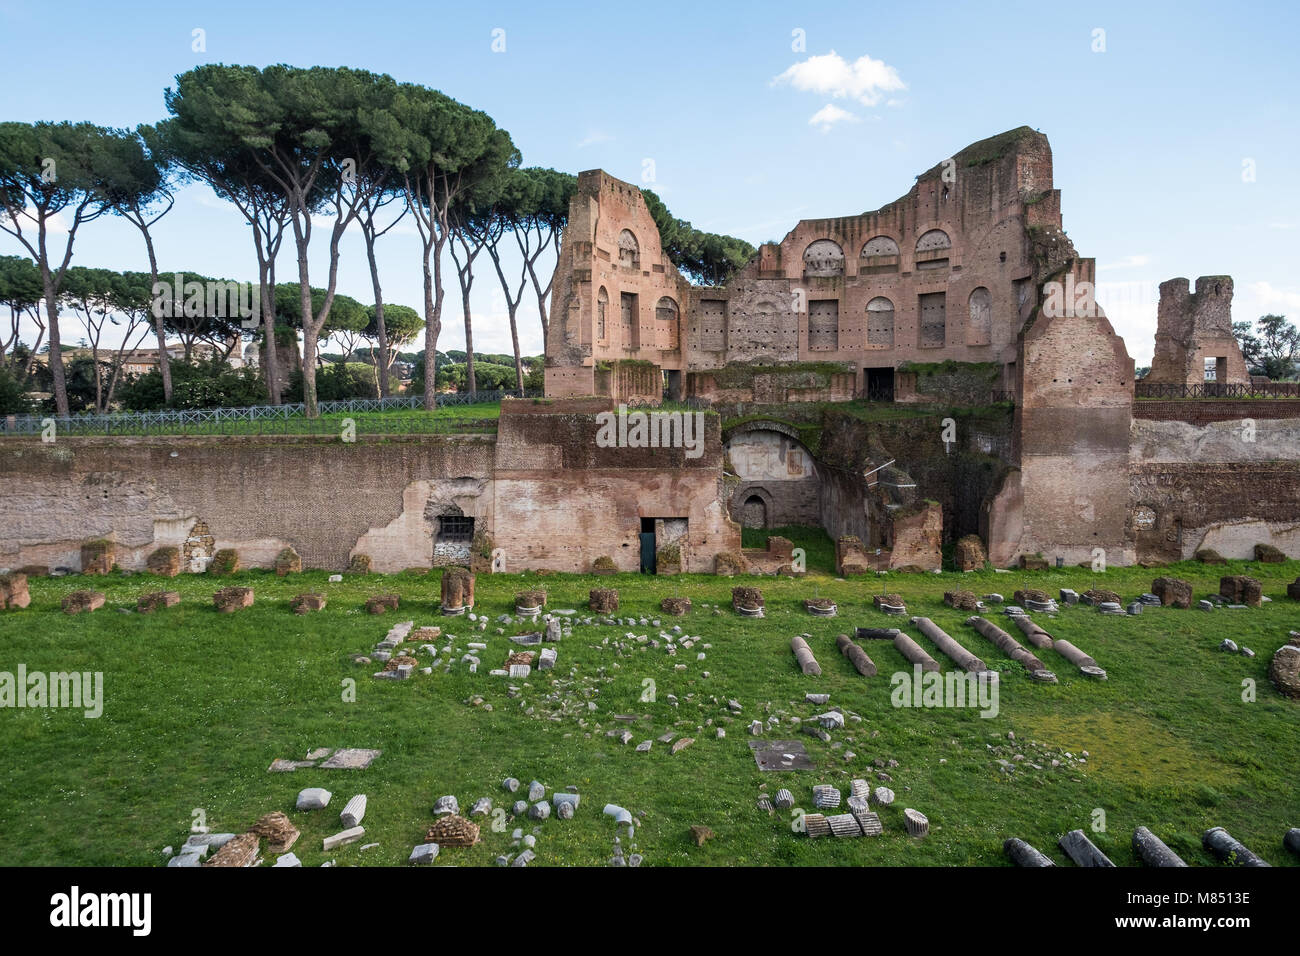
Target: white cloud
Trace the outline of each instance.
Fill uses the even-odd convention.
[[[576,144],[576,148],[584,148],[593,145],[610,141],[613,139],[613,135],[601,130],[591,130],[583,139]]]
[[[876,106],[887,93],[907,89],[894,67],[865,55],[850,63],[832,50],[829,54],[812,56],[806,60],[793,65],[772,80],[772,85],[788,84],[799,90],[830,96],[836,99],[851,98],[867,106]]]
[[[1116,262],[1100,264],[1097,267],[1098,271],[1124,269],[1141,267],[1150,263],[1150,256],[1145,254],[1131,254]]]
[[[833,104],[828,104],[809,118],[809,124],[820,128],[820,132],[827,133],[836,123],[847,122],[859,122],[859,118],[853,114]]]
[[[1267,281],[1251,282],[1247,287],[1248,293],[1246,299],[1257,306],[1261,314],[1268,313],[1294,315],[1300,312],[1300,293],[1277,288]]]

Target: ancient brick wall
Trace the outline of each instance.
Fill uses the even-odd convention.
[[[389,572],[466,560],[470,542],[443,535],[443,519],[473,519],[476,544],[500,550],[507,569],[588,570],[593,559],[606,553],[625,569],[637,571],[641,518],[684,519],[683,571],[712,571],[715,553],[740,549],[739,527],[728,519],[722,487],[722,454],[718,416],[700,416],[699,440],[676,447],[600,447],[591,402],[519,403],[503,409],[499,436],[388,437],[349,444],[313,437],[93,439],[68,437],[46,446],[38,440],[8,439],[0,445],[0,568],[36,564],[80,569],[80,545],[89,539],[108,538],[117,543],[117,564],[140,570],[152,550],[168,545],[207,558],[221,547],[237,549],[246,567],[271,567],[280,549],[294,547],[307,567],[343,570],[354,554],[369,554],[375,571]],[[682,534],[680,523],[668,522],[674,536]]]
[[[1190,424],[1201,425],[1216,422],[1267,419],[1300,418],[1300,400],[1292,399],[1245,399],[1239,400],[1221,399],[1165,400],[1139,400],[1134,403],[1133,416],[1138,419],[1183,421]]]
[[[855,391],[862,387],[862,368],[895,368],[907,361],[1013,362],[1034,268],[1027,229],[1060,229],[1060,198],[1052,183],[1052,152],[1044,135],[1024,127],[973,144],[922,174],[907,195],[875,211],[854,216],[800,221],[780,243],[764,245],[753,261],[721,288],[690,287],[662,254],[654,225],[637,188],[597,170],[581,173],[555,275],[553,317],[547,343],[547,394],[562,395],[603,387],[600,380],[558,371],[606,359],[639,358],[666,370],[708,371],[733,363],[840,362],[851,365]],[[657,308],[666,296],[673,308]]]
[[[505,550],[506,569],[535,568],[586,572],[596,556],[608,555],[620,570],[636,572],[640,567],[639,540],[643,519],[686,519],[684,535],[679,522],[673,525],[684,572],[712,572],[717,552],[740,550],[740,529],[727,515],[723,485],[720,422],[716,415],[699,415],[704,431],[701,455],[691,458],[684,447],[602,447],[598,442],[599,425],[593,416],[567,415],[521,417],[502,413],[494,475],[494,543]]]
[[[1300,557],[1300,418],[1260,419],[1249,428],[1241,421],[1221,421],[1198,426],[1180,421],[1134,420],[1131,434],[1128,520],[1139,560],[1168,561],[1192,557],[1199,548],[1211,548],[1230,558],[1252,558],[1255,543],[1271,543],[1292,557]]]
[[[778,431],[756,428],[734,432],[724,446],[734,472],[740,480],[728,503],[732,519],[745,526],[770,528],[792,525],[816,525],[820,523],[820,481],[813,457],[798,439]]]
[[[1154,353],[1151,370],[1143,382],[1155,384],[1201,385],[1209,381],[1219,384],[1249,384],[1250,376],[1232,329],[1231,306],[1234,285],[1230,276],[1205,276],[1197,279],[1195,293],[1190,292],[1187,278],[1177,278],[1161,283]],[[1207,358],[1215,367],[1214,377],[1209,377],[1206,368]]]
[[[603,379],[593,373],[597,363],[631,359],[652,363],[658,371],[683,369],[683,316],[689,286],[662,251],[658,230],[639,189],[597,170],[580,173],[556,266],[552,292],[552,312],[546,344],[545,386],[548,397],[607,393],[624,399],[645,397],[646,388],[639,378],[615,375]],[[662,390],[656,381],[652,396],[657,402]]]
[[[1011,496],[1024,519],[1018,553],[1064,559],[1066,565],[1093,560],[1099,548],[1109,564],[1129,564],[1135,559],[1134,543],[1126,524],[1130,428],[1135,364],[1101,308],[1074,290],[1087,290],[1093,280],[1094,261],[1075,257],[1066,239],[1045,250],[1046,281],[1059,284],[1048,290],[1022,336],[1018,366],[1020,402],[1016,414],[1021,489],[1019,496]],[[1052,290],[1070,290],[1070,295],[1051,299]]]
[[[433,530],[424,512],[429,503],[465,498],[464,484],[489,478],[495,449],[491,437],[397,438],[351,444],[311,437],[225,438],[63,438],[53,445],[11,438],[0,445],[0,566],[41,564],[79,569],[79,546],[85,540],[103,537],[116,541],[118,565],[139,570],[153,549],[167,545],[185,549],[197,526],[206,525],[213,549],[236,548],[244,565],[270,567],[281,548],[292,545],[308,566],[343,569],[354,552],[370,553],[379,571],[431,564]]]

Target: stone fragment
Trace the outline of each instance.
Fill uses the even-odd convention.
[[[1288,698],[1300,699],[1300,647],[1289,643],[1280,647],[1273,656],[1269,669],[1269,678],[1279,692]]]
[[[276,861],[271,868],[299,868],[303,865],[293,852],[289,852],[277,857]]]
[[[826,821],[833,835],[838,838],[855,838],[863,835],[861,826],[856,817],[851,813],[846,813],[826,817]]]
[[[423,865],[433,863],[440,851],[440,846],[436,843],[426,843],[415,846],[407,862],[413,865]]]
[[[311,810],[322,809],[327,806],[332,796],[331,792],[322,788],[305,788],[297,795],[296,810]]]
[[[840,805],[842,798],[842,794],[836,787],[829,785],[813,785],[813,804],[819,809],[833,809]]]
[[[357,794],[349,800],[340,814],[340,820],[343,828],[352,828],[357,826],[361,823],[366,811],[367,799],[366,794]]]
[[[895,799],[895,793],[887,787],[881,786],[875,789],[872,796],[876,804],[883,806],[891,805]]]
[[[359,840],[365,832],[363,827],[357,826],[342,831],[324,839],[323,844],[324,851],[328,852],[332,850]]]
[[[830,835],[831,831],[829,824],[825,816],[819,813],[806,813],[802,818],[805,831],[809,838],[819,838]]]
[[[1192,585],[1185,580],[1169,577],[1161,577],[1155,579],[1152,584],[1152,593],[1162,605],[1182,609],[1189,609],[1192,601]]]
[[[528,813],[531,818],[538,820],[544,820],[549,818],[551,811],[551,805],[542,800],[540,800],[531,806]]]
[[[701,847],[710,839],[714,838],[715,834],[709,827],[701,825],[693,825],[690,829],[691,835],[697,846]]]
[[[517,791],[520,785],[519,781],[515,778],[511,777],[503,781],[502,788],[507,791],[513,793]]]
[[[490,797],[480,797],[473,805],[470,811],[470,817],[484,816],[488,815],[492,810],[493,802]]]
[[[458,799],[453,795],[446,795],[438,798],[435,802],[433,809],[434,815],[453,814],[458,814],[459,810]]]
[[[925,836],[929,831],[929,824],[928,819],[923,813],[907,807],[903,813],[904,824],[909,834],[915,837]]]
[[[694,738],[684,737],[674,742],[670,749],[670,754],[676,754],[687,747],[694,743]]]

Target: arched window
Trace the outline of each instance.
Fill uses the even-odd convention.
[[[609,298],[606,289],[602,286],[599,290],[597,298],[596,309],[596,339],[603,342],[607,336],[607,314]]]
[[[677,304],[671,297],[664,296],[657,301],[655,312],[660,331],[660,341],[664,343],[662,347],[668,350],[676,350],[678,345],[679,311]]]
[[[631,268],[639,268],[639,245],[635,236],[630,230],[624,229],[618,236],[618,248],[619,264]]]
[[[969,322],[967,330],[967,345],[989,345],[991,338],[991,296],[988,289],[982,286],[974,289],[969,298]]]
[[[916,252],[928,252],[940,250],[946,250],[951,248],[951,242],[947,233],[939,229],[934,229],[926,232],[917,240]]]
[[[867,303],[867,318],[868,344],[875,345],[894,345],[894,304],[886,297],[875,297]]]
[[[842,248],[831,239],[819,239],[810,244],[804,252],[805,272],[810,276],[838,276],[844,274],[844,254]]]
[[[895,240],[886,236],[877,236],[866,243],[863,247],[861,253],[861,258],[866,259],[882,256],[899,256],[899,248]]]
[[[744,503],[742,513],[742,523],[744,527],[753,528],[767,528],[767,509],[766,502],[759,495],[750,495]]]
[[[951,242],[947,233],[942,230],[934,229],[926,232],[917,241],[916,250],[915,269],[920,270],[938,270],[947,269],[949,262],[948,258]]]

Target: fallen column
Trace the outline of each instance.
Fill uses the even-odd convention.
[[[876,666],[865,652],[846,634],[841,634],[836,637],[836,646],[862,676],[874,676],[878,673]]]
[[[800,636],[795,636],[791,641],[791,648],[803,674],[807,676],[820,676],[821,669],[806,641]]]
[[[985,663],[965,648],[928,618],[922,617],[912,617],[911,622],[940,649],[939,650],[955,662],[959,668],[965,671],[977,673],[989,670]]]
[[[1085,675],[1099,679],[1106,679],[1107,675],[1104,669],[1100,668],[1095,660],[1064,639],[1056,639],[1053,644],[1053,649],[1068,661],[1078,667]]]
[[[1027,670],[1036,675],[1050,675],[1051,682],[1055,682],[1055,677],[1044,664],[1010,635],[986,619],[979,616],[973,616],[966,621],[975,627],[977,631],[1010,657],[1023,665]],[[1047,680],[1046,676],[1038,679]]]
[[[1133,848],[1147,865],[1155,867],[1186,867],[1187,865],[1180,857],[1144,826],[1139,826],[1134,832],[1132,840]]]
[[[1027,615],[1012,615],[1011,618],[1025,635],[1029,643],[1040,649],[1051,649],[1054,643],[1052,637]]]
[[[907,635],[900,632],[893,638],[893,645],[910,663],[921,666],[922,672],[939,671],[939,665],[929,654]]]
[[[1049,858],[1027,843],[1017,838],[1012,838],[1004,841],[1004,852],[1017,866],[1026,867],[1051,867],[1056,865]]]
[[[1272,865],[1261,859],[1241,843],[1234,838],[1223,827],[1214,827],[1204,832],[1202,840],[1204,847],[1215,855],[1220,861],[1233,863],[1238,866],[1253,867],[1268,867]]]
[[[1058,844],[1070,859],[1080,867],[1114,867],[1115,865],[1084,833],[1080,828],[1069,832],[1058,840]]]

